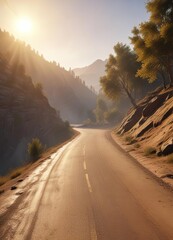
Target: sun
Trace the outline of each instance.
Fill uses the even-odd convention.
[[[32,30],[32,23],[31,19],[30,19],[27,17],[21,17],[23,18],[19,18],[16,22],[16,26],[17,30],[21,33],[30,33]]]

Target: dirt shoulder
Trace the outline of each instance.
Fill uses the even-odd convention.
[[[149,171],[168,185],[173,189],[173,163],[168,160],[168,157],[165,156],[159,157],[158,156],[154,154],[149,156],[145,156],[144,150],[145,146],[137,144],[138,143],[128,144],[123,138],[123,137],[116,134],[115,131],[112,131],[111,134],[112,139],[124,150],[129,153],[129,155],[133,157],[136,161]]]
[[[3,177],[9,179],[4,184],[0,186],[0,196],[6,192],[8,190],[15,190],[21,182],[22,182],[35,170],[44,163],[45,163],[46,160],[50,160],[52,155],[58,151],[56,150],[58,150],[68,143],[70,142],[78,136],[81,133],[73,129],[74,133],[73,136],[69,139],[66,141],[62,143],[52,147],[46,150],[42,155],[40,159],[33,163],[31,163],[20,168],[14,170],[14,172],[20,172],[19,176],[15,177],[12,179],[8,176]]]

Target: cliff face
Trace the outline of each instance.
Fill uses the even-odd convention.
[[[25,69],[23,70],[29,75],[30,75],[34,83],[38,82],[42,84],[44,92],[50,103],[58,112],[59,110],[63,119],[75,123],[80,122],[86,119],[88,111],[95,108],[96,100],[96,96],[89,88],[85,86],[79,78],[75,77],[72,71],[67,71],[55,62],[49,62],[44,59],[44,57],[39,55],[36,51],[32,50],[30,46],[22,42],[16,40],[6,32],[0,31],[0,51],[6,59],[8,63],[13,66],[16,64],[23,64]]]
[[[138,103],[138,108],[131,110],[124,120],[121,125],[118,129],[118,134],[123,135],[130,136],[135,142],[138,141],[141,145],[153,147],[156,151],[157,155],[161,156],[162,155],[167,155],[173,153],[173,88],[166,90],[158,90],[148,95],[148,96]]]
[[[33,85],[31,78],[26,76],[27,75],[15,76],[9,68],[7,71],[1,70],[0,75],[0,175],[7,173],[10,170],[25,163],[29,160],[27,150],[28,143],[34,138],[38,138],[41,140],[42,144],[48,147],[61,142],[66,139],[72,134],[67,124],[62,121],[55,111],[49,104],[47,98],[43,94],[40,88]]]

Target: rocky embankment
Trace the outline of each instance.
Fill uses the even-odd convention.
[[[69,127],[68,123],[64,123],[53,108],[49,104],[47,98],[43,94],[41,88],[33,85],[31,78],[25,75],[16,76],[9,70],[7,71],[1,71],[0,76],[0,146],[0,175],[7,173],[8,171],[29,161],[27,150],[27,144],[34,138],[39,138],[43,145],[47,147],[57,144],[67,139],[72,133]]]
[[[125,118],[120,126],[116,131],[119,135],[127,138],[130,144],[134,144],[134,149],[138,142],[138,147],[140,146],[144,148],[149,147],[155,151],[158,156],[165,156],[173,153],[173,88],[165,90],[157,90],[149,95],[138,103],[138,109],[132,109]]]

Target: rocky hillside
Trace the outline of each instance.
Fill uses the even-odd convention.
[[[0,136],[0,175],[7,173],[8,171],[25,163],[29,160],[27,150],[27,144],[34,138],[39,138],[44,146],[45,145],[49,147],[61,142],[70,137],[72,133],[67,123],[64,123],[53,108],[49,104],[47,98],[43,94],[40,86],[34,86],[30,77],[26,76],[20,71],[14,73],[12,69],[8,67],[9,68],[3,69],[4,63],[1,57],[0,62]]]
[[[34,83],[38,82],[42,84],[44,92],[50,103],[56,110],[60,112],[61,117],[65,120],[67,120],[73,123],[77,123],[85,120],[88,116],[88,111],[95,108],[96,100],[96,95],[87,87],[83,83],[78,77],[75,77],[73,71],[66,71],[65,69],[55,62],[49,62],[44,59],[44,57],[23,42],[16,40],[6,32],[0,30],[0,53],[6,58],[7,62],[15,68],[16,64],[23,66],[23,71],[30,76],[31,76]]]
[[[105,66],[107,61],[106,60],[104,61],[99,59],[95,61],[95,62],[88,66],[82,68],[78,68],[74,69],[73,70],[76,76],[78,76],[85,82],[88,87],[92,87],[91,86],[97,91],[95,92],[99,92],[100,88],[100,77],[104,75],[105,73]]]
[[[135,143],[137,142],[142,146],[153,148],[158,156],[167,155],[173,153],[173,88],[165,90],[157,90],[148,95],[148,96],[138,103],[138,109],[132,109],[128,114],[117,131],[118,134],[128,137],[128,138],[131,143]]]

